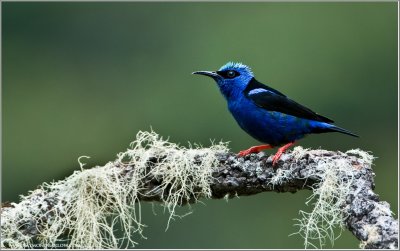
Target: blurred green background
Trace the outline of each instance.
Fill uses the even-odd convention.
[[[189,141],[209,145],[210,139],[229,141],[231,149],[236,152],[258,143],[240,129],[226,109],[226,104],[212,80],[189,74],[196,70],[215,70],[228,61],[240,61],[253,67],[257,79],[281,91],[319,113],[335,120],[336,124],[362,136],[358,139],[334,133],[309,136],[297,144],[306,147],[345,151],[357,147],[375,154],[376,190],[381,199],[391,203],[393,212],[397,212],[397,151],[397,3],[104,3],[9,3],[2,3],[2,127],[2,201],[18,201],[18,195],[26,193],[41,183],[64,178],[79,168],[77,158],[82,155],[89,155],[88,166],[101,165],[115,158],[117,153],[126,149],[139,130],[149,130],[151,126],[160,134],[184,145]],[[287,236],[298,230],[293,225],[300,209],[311,211],[304,203],[310,191],[302,191],[295,194],[266,193],[232,200],[209,200],[193,206],[194,213],[171,223],[170,229],[165,233],[167,218],[160,207],[156,207],[157,215],[153,215],[150,204],[144,204],[143,221],[147,239],[139,239],[139,248],[303,248],[300,236]],[[346,230],[335,244],[334,248],[358,248],[358,241]]]

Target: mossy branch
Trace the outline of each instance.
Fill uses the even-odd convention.
[[[312,194],[307,202],[313,205],[311,212],[300,211],[300,218],[298,222],[298,232],[304,239],[305,247],[324,247],[326,240],[334,241],[335,237],[333,229],[338,226],[349,230],[361,241],[360,248],[398,248],[398,221],[394,219],[388,203],[379,201],[378,195],[374,193],[374,174],[371,167],[373,158],[370,154],[360,150],[350,150],[345,153],[322,150],[311,150],[297,147],[282,156],[277,169],[272,168],[271,156],[266,156],[262,153],[242,158],[228,151],[226,143],[213,144],[209,149],[196,146],[185,148],[162,139],[155,132],[139,132],[136,139],[128,150],[119,154],[117,160],[93,168],[80,170],[63,180],[49,184],[45,183],[25,197],[21,196],[21,202],[1,206],[1,248],[24,248],[33,247],[38,244],[42,247],[55,247],[67,237],[68,248],[117,248],[123,243],[132,246],[136,244],[133,238],[135,234],[142,235],[142,225],[140,213],[140,202],[145,201],[160,201],[170,214],[170,219],[176,216],[175,211],[176,206],[196,202],[201,198],[212,198],[216,199],[255,194],[268,191],[283,192],[294,192],[304,189],[312,190]],[[122,239],[114,235],[116,228],[123,229],[124,233]]]

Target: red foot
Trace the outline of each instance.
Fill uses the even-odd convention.
[[[291,142],[279,148],[275,155],[274,156],[272,160],[273,161],[272,165],[275,166],[279,160],[281,156],[288,148],[292,146],[295,142]]]
[[[246,150],[243,150],[238,153],[239,156],[243,156],[242,157],[252,153],[257,153],[261,151],[262,150],[269,149],[273,148],[273,146],[267,145],[261,145],[257,146],[254,146]]]

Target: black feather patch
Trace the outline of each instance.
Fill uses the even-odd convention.
[[[253,77],[244,91],[245,96],[252,100],[256,105],[265,109],[269,111],[274,111],[306,119],[323,122],[330,123],[335,122],[330,119],[320,115],[314,112],[310,109],[288,98],[283,94],[278,91],[263,84],[259,82]],[[264,92],[258,92],[251,94],[250,92],[256,89],[262,89],[267,90]]]

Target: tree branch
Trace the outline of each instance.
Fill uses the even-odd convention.
[[[202,197],[217,199],[254,194],[270,191],[279,192],[294,192],[304,189],[313,190],[311,199],[315,208],[311,213],[301,212],[304,217],[299,220],[300,233],[305,239],[305,245],[311,245],[316,240],[322,247],[327,236],[314,231],[322,228],[326,232],[332,231],[333,224],[327,226],[323,220],[327,218],[351,231],[357,239],[361,240],[360,246],[364,248],[398,249],[398,221],[394,219],[388,203],[379,201],[378,195],[374,193],[374,175],[371,165],[373,157],[367,153],[360,150],[352,150],[345,153],[322,150],[309,150],[298,147],[282,156],[276,169],[272,168],[271,156],[266,156],[262,153],[242,158],[226,150],[222,144],[215,148],[185,149],[159,139],[139,138],[130,150],[120,154],[118,159],[102,167],[97,167],[76,172],[65,180],[43,185],[26,196],[21,198],[21,202],[2,206],[1,225],[1,247],[6,248],[27,248],[38,242],[47,247],[53,247],[65,233],[69,233],[69,247],[101,248],[108,247],[118,247],[118,242],[113,234],[113,225],[94,217],[92,213],[103,213],[105,218],[115,212],[131,244],[135,244],[130,235],[134,232],[141,234],[141,224],[137,217],[131,215],[139,201],[158,201],[168,208],[173,218],[175,206],[195,202]],[[83,236],[94,228],[99,223],[99,232],[91,236]],[[98,236],[105,228],[107,233],[101,239],[112,239],[99,241]]]

